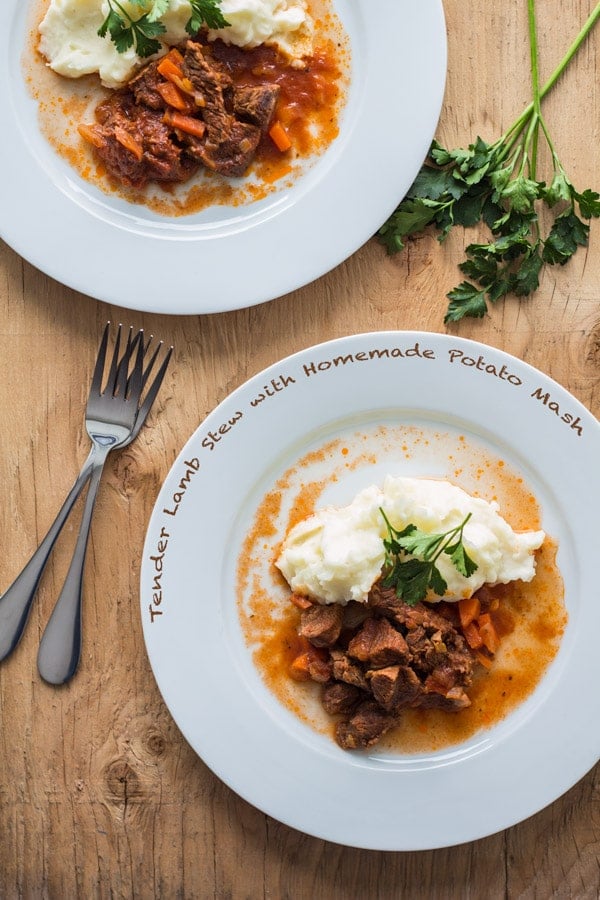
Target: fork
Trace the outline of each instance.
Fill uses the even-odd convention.
[[[106,388],[103,396],[101,386],[105,365],[110,323],[105,328],[99,349],[85,417],[98,416],[102,425],[102,416],[117,410],[127,410],[127,427],[133,417],[134,423],[131,429],[119,424],[121,430],[112,442],[101,446],[93,440],[91,450],[76,480],[53,523],[38,548],[15,581],[0,598],[0,661],[6,658],[17,645],[24,630],[41,577],[53,547],[76,501],[95,471],[96,490],[101,472],[96,472],[98,464],[104,461],[110,449],[123,448],[136,438],[145,421],[163,380],[172,352],[170,347],[140,405],[140,394],[146,387],[162,348],[161,341],[140,374],[139,357],[146,358],[153,337],[145,343],[142,330],[132,339],[133,328],[129,329],[126,346],[121,361],[118,360],[121,330],[119,326]],[[83,569],[87,537],[80,542],[77,564]],[[70,581],[77,588],[74,559]],[[135,355],[134,371],[128,375],[130,362]],[[112,396],[119,387],[125,389],[119,397]],[[136,399],[131,391],[136,387]],[[88,515],[90,522],[92,508]],[[94,497],[90,501],[92,507]]]

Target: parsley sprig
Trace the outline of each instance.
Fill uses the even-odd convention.
[[[99,37],[104,37],[108,33],[118,52],[123,53],[132,47],[140,58],[150,57],[161,49],[161,44],[158,38],[165,33],[166,29],[161,19],[169,6],[171,0],[129,0],[130,4],[146,11],[136,18],[117,0],[108,0],[109,11],[98,32]],[[213,29],[223,28],[229,24],[220,10],[221,0],[190,0],[190,16],[185,27],[190,36],[196,34],[203,25]]]
[[[599,2],[560,64],[543,87],[539,86],[535,0],[528,0],[533,100],[504,134],[492,144],[479,137],[466,148],[447,150],[434,140],[426,161],[404,199],[378,232],[378,237],[391,255],[403,249],[406,238],[431,226],[439,232],[438,239],[441,243],[455,225],[470,227],[483,222],[492,233],[489,240],[467,246],[465,260],[458,266],[467,278],[447,294],[449,303],[444,322],[456,322],[465,316],[483,317],[490,302],[494,303],[509,294],[524,297],[537,290],[543,265],[565,265],[580,246],[588,245],[589,226],[585,220],[600,216],[600,194],[590,189],[577,192],[560,161],[541,109],[541,101],[560,77],[600,17]],[[547,141],[553,170],[548,183],[540,178],[538,172],[538,147],[540,136]],[[550,228],[543,231],[542,216],[552,221]]]
[[[459,573],[468,578],[478,569],[477,565],[469,556],[463,544],[463,534],[465,526],[471,517],[470,512],[458,526],[441,533],[426,533],[411,523],[399,531],[392,526],[383,509],[379,508],[387,526],[387,536],[384,540],[385,554],[382,583],[384,587],[394,587],[398,596],[411,606],[425,598],[429,589],[439,596],[444,596],[448,585],[436,564],[442,553],[447,555]]]

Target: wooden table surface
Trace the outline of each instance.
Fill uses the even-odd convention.
[[[538,293],[528,300],[500,302],[485,319],[444,327],[445,293],[460,280],[456,266],[472,236],[457,229],[443,247],[431,236],[418,237],[403,254],[390,259],[374,239],[319,281],[258,307],[217,315],[181,317],[129,313],[77,293],[48,278],[0,242],[0,520],[1,526],[0,589],[7,587],[45,533],[88,450],[82,415],[99,335],[106,320],[131,322],[175,345],[174,359],[150,422],[134,444],[110,458],[100,491],[85,579],[85,629],[82,662],[76,678],[59,690],[42,682],[36,671],[37,646],[67,566],[76,526],[70,525],[47,569],[25,634],[16,651],[0,668],[0,897],[5,898],[298,898],[314,900],[345,898],[495,898],[598,897],[600,893],[600,768],[596,767],[563,797],[522,824],[470,844],[432,851],[397,853],[351,849],[301,834],[248,805],[213,775],[185,742],[159,695],[144,648],[139,611],[138,586],[143,540],[157,492],[179,450],[206,414],[234,388],[281,357],[322,340],[377,329],[420,329],[469,337],[514,354],[561,382],[596,416],[600,413],[600,223],[592,223],[591,242],[566,266],[545,271]],[[529,100],[526,2],[495,3],[472,0],[445,0],[449,48],[448,80],[437,136],[445,146],[464,146],[477,135],[496,138]],[[600,32],[593,35],[544,107],[563,162],[578,188],[600,188]],[[538,0],[542,79],[549,74],[594,4],[590,0]],[[587,686],[591,717],[599,714],[596,686]]]

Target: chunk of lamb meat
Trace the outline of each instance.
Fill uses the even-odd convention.
[[[136,104],[132,93],[125,89],[116,92],[98,106],[96,112],[97,124],[89,126],[97,153],[104,163],[108,172],[124,184],[139,188],[146,186],[149,181],[178,183],[186,181],[198,168],[198,163],[187,156],[173,138],[160,113]],[[132,151],[131,146],[139,148],[139,153]]]
[[[158,90],[158,86],[164,83],[164,79],[158,70],[158,66],[161,60],[160,59],[146,65],[143,69],[128,82],[128,87],[133,93],[136,103],[140,105],[144,105],[155,110],[160,110],[164,109],[166,105],[162,96]]]
[[[362,627],[348,644],[348,654],[362,662],[366,662],[373,666],[383,666],[394,663],[408,661],[408,649],[407,644],[402,634],[392,626],[386,618],[369,618],[364,623]]]
[[[335,730],[337,743],[344,749],[365,749],[377,743],[385,733],[391,729],[397,722],[396,718],[384,710],[375,702],[367,700],[361,704],[349,719],[338,723]]]
[[[340,681],[350,684],[363,689],[368,690],[368,683],[360,666],[352,661],[344,651],[337,649],[330,649],[330,656],[333,666],[333,678]]]
[[[233,111],[236,116],[259,127],[264,134],[267,130],[272,121],[280,91],[279,85],[271,85],[247,86],[241,85],[235,88],[233,99]]]
[[[435,672],[439,673],[443,672],[445,683],[447,689],[459,685],[465,687],[471,685],[473,672],[473,658],[462,635],[453,630],[446,633],[442,638],[440,630],[428,635],[424,627],[419,626],[407,634],[407,642],[411,666],[424,678]]]
[[[423,686],[415,672],[408,666],[395,665],[369,671],[366,673],[372,693],[376,701],[387,711],[397,711],[403,708],[419,705],[424,692]]]
[[[189,141],[187,151],[210,169],[226,176],[241,177],[247,170],[254,157],[262,136],[262,128],[250,122],[239,120],[227,107],[226,100],[231,91],[231,79],[224,73],[211,66],[205,57],[201,45],[189,40],[184,54],[183,73],[192,83],[196,93],[202,100],[202,117],[206,127],[206,134],[202,139]],[[187,140],[183,134],[181,140]]]
[[[466,679],[461,657],[457,653],[452,661],[450,660],[436,668],[426,677],[424,684],[424,694],[421,699],[419,705],[425,708],[435,707],[450,710],[458,710],[463,709],[471,705],[471,701],[463,688],[471,682],[471,670],[469,669]]]
[[[454,632],[452,622],[434,610],[422,603],[417,603],[411,606],[397,596],[394,588],[384,588],[377,582],[372,589],[369,596],[369,604],[374,612],[387,618],[410,631],[416,628],[421,627],[431,631],[440,631],[442,637]]]
[[[343,620],[343,608],[338,604],[332,604],[326,605],[314,604],[302,611],[298,633],[316,647],[331,647],[339,639]]]
[[[330,682],[324,686],[321,699],[322,704],[326,712],[330,715],[350,714],[357,706],[360,701],[366,698],[364,691],[354,685],[341,682]]]

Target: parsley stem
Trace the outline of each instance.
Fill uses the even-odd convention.
[[[431,563],[435,563],[454,538],[462,542],[464,529],[472,514],[470,511],[461,523],[441,536],[443,539],[440,543],[438,550],[431,559]]]
[[[541,116],[541,106],[539,82],[539,74],[536,17],[535,8],[535,0],[528,0],[528,11],[531,69],[533,100],[533,114],[528,136],[532,135],[530,162],[530,178],[535,179],[536,175],[539,127]]]
[[[118,0],[108,0],[109,7],[113,8],[116,6],[120,12],[124,17],[130,25],[133,24],[133,19],[131,16],[124,8]]]
[[[590,15],[558,65],[545,83],[539,90],[539,97],[540,101],[548,94],[562,75],[600,18],[600,1]],[[498,143],[502,141],[510,140],[510,147],[515,142],[534,111],[536,101],[532,101],[526,106],[521,114],[508,129]]]

